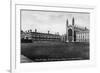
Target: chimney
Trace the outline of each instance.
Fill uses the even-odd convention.
[[[31,32],[32,32],[31,28],[30,31]]]
[[[48,35],[50,32],[51,31],[48,31]]]
[[[57,32],[57,35],[59,35],[59,32]]]
[[[37,29],[35,29],[35,32],[37,32]]]

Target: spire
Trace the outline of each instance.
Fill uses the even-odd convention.
[[[68,25],[68,20],[67,18],[66,25],[67,27]]]
[[[76,24],[75,23],[74,16],[72,20],[72,25]]]
[[[72,42],[74,42],[74,29],[75,21],[73,16],[72,21],[72,32],[73,30],[72,35]]]
[[[68,20],[67,18],[66,25],[66,40],[65,38],[66,42],[68,42],[68,23],[69,25]]]

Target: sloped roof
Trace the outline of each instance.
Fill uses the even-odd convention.
[[[74,26],[74,30],[77,31],[81,31],[79,32],[84,31],[88,31],[89,33],[89,29],[85,27]],[[72,28],[72,25],[67,26],[70,27]]]

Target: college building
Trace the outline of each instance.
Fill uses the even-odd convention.
[[[72,25],[69,25],[68,19],[66,22],[66,34],[64,40],[67,42],[89,42],[89,29],[88,29],[85,27],[80,27],[75,25],[75,20],[73,16],[72,21]]]
[[[32,40],[32,42],[37,41],[61,41],[61,36],[58,34],[51,34],[49,30],[48,33],[43,33],[37,32],[37,29],[35,29],[35,32],[30,31],[26,32],[22,32],[21,35],[21,39],[24,40]]]
[[[37,30],[36,28],[34,32],[31,31],[33,30],[29,30],[26,32],[21,31],[21,40],[23,41],[27,40],[25,41],[30,40],[31,42],[38,41],[54,41],[69,42],[89,42],[89,29],[88,29],[85,27],[80,27],[75,25],[75,20],[73,16],[72,20],[72,24],[70,26],[68,20],[66,20],[66,34],[64,35],[55,34],[51,34],[49,30],[47,33],[43,33],[37,32]]]

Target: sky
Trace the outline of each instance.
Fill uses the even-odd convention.
[[[82,27],[87,27],[89,30],[90,20],[90,15],[87,13],[81,13],[67,12],[60,12],[46,11],[34,11],[28,10],[24,10],[22,11],[21,12],[21,29],[24,31],[31,29],[33,30],[31,31],[35,31],[36,28],[38,30],[36,31],[43,33],[48,33],[46,32],[50,31],[50,33],[54,34],[58,32],[59,32],[60,36],[61,35],[66,33],[66,21],[68,18],[69,24],[70,25],[72,25],[72,19],[74,16],[75,20],[75,25]]]

